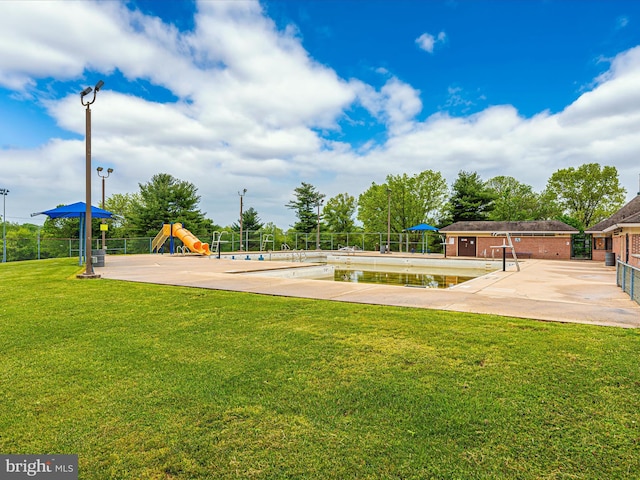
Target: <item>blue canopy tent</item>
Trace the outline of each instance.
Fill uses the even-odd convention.
[[[66,205],[49,210],[32,214],[32,216],[44,214],[53,219],[66,218],[80,218],[79,246],[79,265],[82,265],[85,250],[86,251],[84,243],[85,239],[84,230],[85,226],[86,206],[86,202],[77,202],[77,203]],[[99,208],[91,206],[91,214],[92,218],[115,218],[115,214]]]
[[[429,253],[428,244],[426,246],[426,250],[424,245],[425,237],[425,232],[433,231],[438,232],[437,228],[427,224],[422,223],[415,226],[405,229],[405,231],[422,232],[422,241],[423,245],[422,252]]]

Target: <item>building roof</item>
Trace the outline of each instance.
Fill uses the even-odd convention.
[[[500,232],[517,233],[551,233],[574,234],[579,233],[579,230],[560,221],[554,220],[546,220],[542,221],[464,221],[456,222],[446,227],[440,229],[440,232],[450,233],[451,232],[479,232],[496,233]]]
[[[614,214],[608,218],[585,230],[585,233],[601,233],[611,229],[617,225],[640,223],[640,194],[635,197]]]

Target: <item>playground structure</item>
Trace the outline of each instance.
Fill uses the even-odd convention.
[[[177,249],[175,248],[174,241],[175,238],[179,239],[190,252],[208,256],[212,254],[209,247],[209,244],[203,243],[180,223],[171,223],[169,224],[164,224],[160,231],[152,241],[152,252],[158,253],[165,244],[167,240],[170,240],[170,253],[175,253]]]

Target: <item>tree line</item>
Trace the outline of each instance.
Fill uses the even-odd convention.
[[[361,227],[364,231],[385,232],[390,222],[391,232],[400,232],[417,224],[426,223],[436,227],[443,227],[459,221],[503,221],[560,220],[582,231],[615,213],[625,202],[626,190],[622,187],[615,167],[589,163],[576,168],[558,169],[548,180],[543,192],[535,192],[532,187],[510,176],[497,176],[484,181],[477,172],[460,171],[450,189],[440,171],[426,170],[414,175],[388,175],[382,184],[373,184],[357,198],[346,193],[340,194],[328,200],[319,218],[315,208],[324,197],[314,186],[303,182],[294,192],[296,198],[286,206],[296,211],[297,223],[293,226],[297,231],[312,232],[319,220],[326,230],[334,232],[354,231]],[[362,227],[356,226],[356,217]]]
[[[557,219],[582,230],[608,217],[624,204],[626,192],[620,183],[616,167],[589,163],[576,168],[559,169],[551,175],[543,191],[535,192],[532,187],[509,176],[497,176],[484,181],[477,172],[461,171],[450,187],[440,172],[428,170],[415,174],[388,175],[383,184],[374,183],[357,197],[348,193],[341,193],[328,199],[314,185],[304,182],[292,192],[293,199],[284,206],[295,213],[296,222],[289,227],[300,233],[313,233],[319,227],[322,232],[386,232],[389,226],[392,233],[399,233],[412,226],[422,223],[442,227],[458,221],[484,220],[513,221]],[[156,235],[162,223],[181,222],[197,236],[209,239],[214,231],[240,232],[240,219],[229,226],[218,225],[199,209],[200,199],[196,186],[165,173],[153,175],[149,182],[139,185],[139,192],[113,195],[105,200],[105,209],[116,214],[117,218],[108,220],[108,237],[115,238],[151,237]],[[40,231],[40,236],[58,238],[77,238],[79,233],[78,219],[47,219]],[[263,222],[253,207],[242,212],[243,231],[283,232],[276,224]],[[7,237],[32,236],[37,227],[29,224],[20,225],[7,223]],[[93,237],[99,237],[100,220],[94,220]]]

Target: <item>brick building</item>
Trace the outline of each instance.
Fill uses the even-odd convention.
[[[605,260],[608,253],[613,255],[617,259],[636,267],[640,267],[640,191],[637,196],[610,217],[589,228],[584,232],[593,235],[593,247],[592,256],[593,260]]]
[[[558,259],[565,260],[571,259],[572,245],[572,236],[580,231],[560,221],[522,221],[504,222],[482,221],[461,221],[440,229],[439,232],[445,234],[446,256],[452,257],[459,256],[490,258],[502,258],[502,249],[498,247],[506,241],[506,232],[510,235],[512,243],[518,258]],[[509,248],[506,255],[511,256],[511,249]]]

